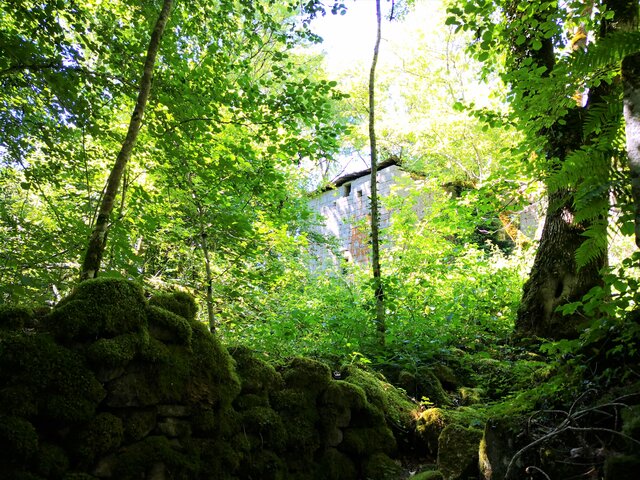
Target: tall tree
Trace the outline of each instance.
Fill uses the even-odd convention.
[[[376,0],[375,4],[376,10],[376,36],[369,76],[368,90],[369,108],[369,136],[371,167],[370,180],[371,188],[371,231],[372,253],[372,271],[375,302],[375,319],[377,340],[380,345],[385,346],[386,329],[384,291],[380,262],[380,248],[379,229],[380,225],[379,212],[379,202],[377,190],[377,179],[378,153],[376,141],[375,120],[375,76],[381,39],[381,26],[382,20],[380,0]]]
[[[163,5],[152,32],[141,77],[138,96],[129,124],[128,130],[108,179],[106,187],[93,230],[90,237],[81,270],[81,280],[95,278],[98,274],[106,244],[108,227],[123,174],[130,158],[142,124],[143,117],[151,89],[155,63],[165,28],[170,15],[173,0],[164,0]]]
[[[506,1],[498,3],[467,4],[450,10],[456,16],[449,21],[474,32],[478,40],[473,47],[480,60],[487,62],[488,70],[499,70],[511,90],[512,118],[526,135],[524,151],[548,190],[548,205],[544,228],[529,279],[525,285],[516,323],[516,332],[521,335],[535,335],[558,338],[576,335],[584,317],[573,311],[559,311],[562,305],[578,301],[593,287],[602,284],[600,271],[607,263],[607,221],[612,180],[612,160],[619,155],[616,145],[620,125],[614,68],[610,64],[601,70],[589,63],[592,45],[586,46],[587,33],[596,45],[609,37],[622,17],[618,2],[602,2],[595,8],[586,8],[582,5],[547,2],[520,2]],[[563,38],[571,27],[575,30],[572,55],[566,55],[561,49],[571,50]],[[506,60],[490,56],[499,50]],[[495,22],[502,15],[502,22]]]

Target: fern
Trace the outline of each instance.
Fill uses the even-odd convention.
[[[608,245],[607,220],[599,220],[591,223],[590,227],[582,234],[586,239],[577,249],[575,254],[576,262],[579,268],[585,267],[597,259],[607,255]]]
[[[624,57],[640,50],[640,31],[629,32],[621,31],[616,31],[611,33],[596,43],[590,46],[586,52],[576,52],[573,57],[574,61],[572,62],[575,74],[582,76],[593,78],[594,72],[602,72],[606,70],[610,70],[611,65],[619,66]]]

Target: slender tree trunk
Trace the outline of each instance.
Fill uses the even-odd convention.
[[[207,239],[207,234],[203,230],[201,234],[201,245],[205,260],[206,279],[207,285],[206,300],[209,328],[212,333],[215,333],[216,328],[213,304],[213,281],[211,267],[210,254]]]
[[[144,112],[150,92],[156,58],[167,21],[169,17],[173,0],[164,0],[163,6],[153,30],[148,48],[136,104],[131,117],[128,131],[110,174],[94,227],[89,240],[82,267],[80,281],[97,277],[106,243],[109,222],[124,171],[129,160],[140,129]]]
[[[374,291],[376,306],[376,315],[375,319],[377,340],[380,345],[385,346],[386,326],[383,283],[381,274],[379,244],[379,204],[377,190],[377,169],[378,159],[375,129],[375,73],[378,57],[381,38],[381,11],[380,0],[376,0],[377,30],[373,56],[370,70],[368,91],[369,97],[369,136],[371,155],[371,227],[372,253],[372,270]]]
[[[640,52],[625,57],[622,63],[622,75],[624,91],[624,110],[626,141],[626,145],[629,162],[631,183],[634,206],[635,238],[636,244],[640,249]]]

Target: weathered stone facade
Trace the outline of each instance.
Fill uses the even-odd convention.
[[[370,169],[341,177],[334,181],[331,188],[324,189],[313,195],[309,201],[310,208],[320,214],[324,219],[324,225],[316,231],[327,237],[335,237],[339,243],[340,254],[345,261],[365,264],[370,261],[370,200],[371,190]],[[379,198],[383,199],[391,194],[394,185],[398,185],[401,178],[409,178],[410,174],[402,169],[395,160],[391,159],[381,164],[377,174],[377,181]],[[311,248],[313,253],[317,259],[317,266],[338,261],[332,250],[324,245],[313,244]],[[390,225],[390,212],[381,204],[380,217],[380,226],[382,230]],[[384,232],[382,238],[384,244]]]

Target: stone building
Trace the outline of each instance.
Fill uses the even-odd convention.
[[[370,197],[371,191],[370,168],[337,178],[328,186],[312,194],[309,201],[310,208],[324,217],[324,224],[316,232],[328,238],[334,237],[338,243],[340,254],[345,261],[363,264],[370,262]],[[381,200],[391,194],[393,185],[398,185],[401,178],[411,178],[411,174],[401,168],[398,160],[393,157],[379,164],[377,175],[378,195]],[[310,247],[318,266],[339,261],[334,252],[328,246],[314,243]],[[380,226],[382,230],[390,224],[390,213],[381,203],[380,214]],[[384,238],[380,239],[384,244]]]

